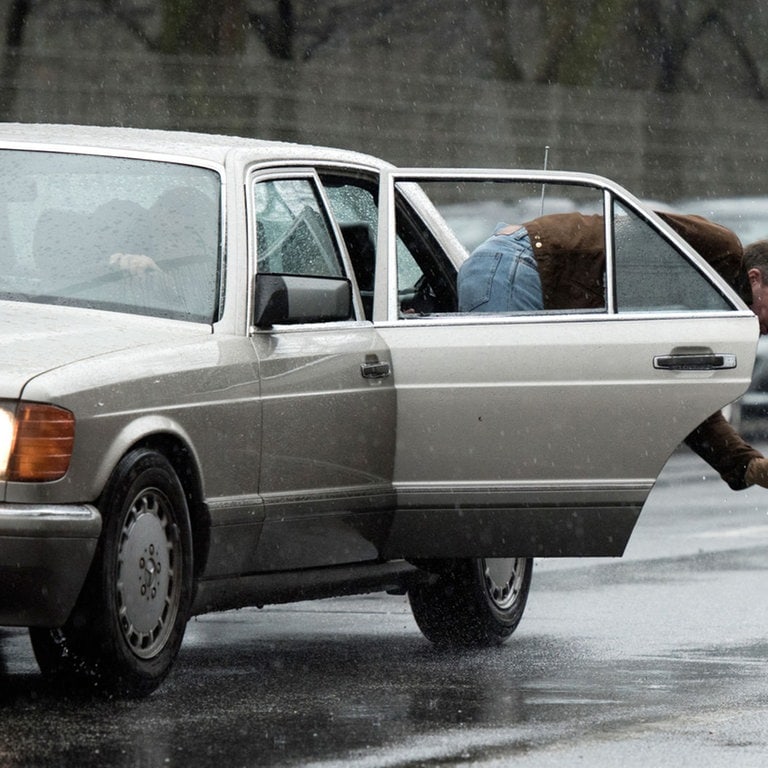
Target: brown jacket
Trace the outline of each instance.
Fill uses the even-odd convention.
[[[567,213],[543,216],[525,223],[539,270],[542,286],[544,309],[598,308],[605,307],[604,277],[605,265],[603,216]],[[699,216],[664,213],[657,214],[679,234],[733,286],[742,267],[743,251],[739,238],[730,230]]]
[[[539,270],[545,309],[601,308],[605,306],[604,275],[605,271],[604,226],[603,216],[570,213],[544,216],[525,223]],[[686,444],[713,467],[734,491],[746,488],[745,474],[748,462],[763,455],[747,444],[719,412],[708,418],[685,439]],[[742,268],[743,251],[740,241],[732,231],[698,216],[663,213],[658,214],[733,286]]]

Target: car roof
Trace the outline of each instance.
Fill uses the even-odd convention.
[[[180,131],[82,125],[15,123],[0,123],[0,145],[24,148],[65,150],[71,148],[81,150],[160,155],[168,157],[183,158],[222,164],[231,153],[242,154],[256,161],[283,160],[353,163],[382,169],[391,166],[379,158],[349,150],[279,141]]]

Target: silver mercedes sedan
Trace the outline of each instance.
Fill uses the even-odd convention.
[[[755,318],[728,285],[656,215],[608,179],[581,173],[483,169],[398,169],[373,157],[346,151],[220,136],[80,126],[1,125],[0,144],[0,625],[28,627],[42,673],[91,682],[115,695],[142,696],[156,689],[171,668],[190,616],[223,609],[374,591],[408,592],[417,624],[434,644],[495,645],[510,637],[524,613],[534,557],[620,556],[656,477],[676,445],[702,420],[740,395],[749,384],[758,332]],[[497,212],[534,199],[545,215],[550,204],[605,216],[605,248],[600,305],[522,313],[461,314],[457,309],[456,271],[468,253],[450,213],[458,206],[491,234]],[[730,361],[708,369],[655,364],[682,354]],[[633,248],[616,248],[614,234],[629,223],[636,235]]]

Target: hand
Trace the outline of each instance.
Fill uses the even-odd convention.
[[[745,478],[746,482],[750,485],[758,485],[768,489],[768,458],[754,458],[749,463],[746,471]]]
[[[161,271],[157,264],[151,257],[141,254],[114,253],[109,259],[109,264],[134,276],[144,274],[150,271]]]

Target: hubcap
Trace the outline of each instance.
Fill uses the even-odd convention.
[[[501,610],[507,610],[513,606],[518,599],[525,575],[526,558],[487,558],[483,560],[485,585],[488,595],[497,608]]]
[[[171,503],[159,489],[145,489],[135,499],[124,521],[118,556],[117,588],[120,623],[124,638],[135,655],[141,658],[151,658],[162,650],[173,628],[180,600],[179,558],[174,530],[169,512]]]

